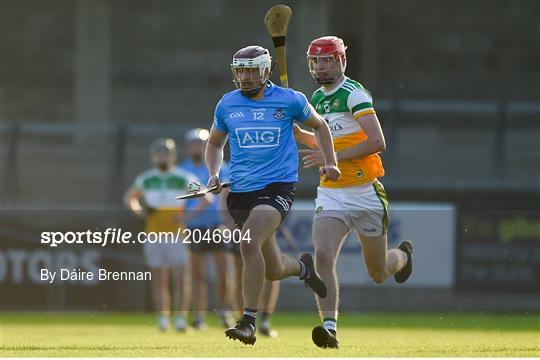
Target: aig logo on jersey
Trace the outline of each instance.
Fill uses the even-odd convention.
[[[241,148],[259,148],[274,147],[279,145],[280,137],[280,127],[246,127],[244,128],[238,128],[235,130],[238,142]]]

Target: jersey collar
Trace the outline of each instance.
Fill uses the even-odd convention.
[[[265,87],[265,97],[269,95],[274,91],[275,87],[275,86],[269,79]]]

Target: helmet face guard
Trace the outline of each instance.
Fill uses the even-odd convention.
[[[185,152],[194,162],[199,163],[204,161],[204,157],[206,145],[209,138],[210,133],[207,129],[199,128],[195,128],[190,130],[186,133],[184,137],[185,141]]]
[[[326,36],[313,40],[310,44],[307,53],[308,68],[312,76],[318,84],[329,84],[333,83],[340,78],[344,74],[346,67],[346,47],[343,42],[343,40],[334,36]]]
[[[309,55],[307,56],[309,70],[312,76],[318,84],[330,84],[334,82],[338,79],[345,73],[346,63],[344,63],[342,57],[335,56],[335,54],[326,54],[324,55]]]
[[[231,69],[233,76],[233,82],[238,90],[242,91],[242,94],[248,97],[253,97],[257,95],[266,84],[270,76],[272,68],[272,60],[267,49],[257,46],[249,46],[238,51],[234,56],[231,65]]]
[[[151,160],[154,165],[164,171],[173,166],[177,156],[176,145],[173,139],[168,138],[156,139],[151,146]]]

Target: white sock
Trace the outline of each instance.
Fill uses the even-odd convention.
[[[323,321],[323,325],[325,329],[335,331],[333,332],[337,332],[337,323],[336,319],[330,318],[325,318]]]
[[[308,275],[307,272],[308,271],[306,266],[305,265],[302,261],[298,261],[300,265],[301,269],[299,274],[298,276],[302,279],[306,277]]]

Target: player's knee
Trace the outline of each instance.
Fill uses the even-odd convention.
[[[334,264],[334,255],[331,251],[324,249],[317,249],[316,252],[315,256],[316,266],[318,270],[321,269],[329,269],[333,268]]]
[[[376,271],[370,271],[369,274],[371,278],[375,283],[380,284],[384,282],[386,278],[386,274],[384,272]]]
[[[268,205],[257,205],[251,212],[246,224],[249,224],[250,227],[255,227],[263,229],[270,227],[276,227],[280,225],[281,219],[281,215],[279,211],[272,206]]]
[[[265,278],[270,281],[276,281],[281,279],[281,271],[279,271],[279,269],[274,268],[272,269],[266,269],[265,272]]]
[[[248,257],[260,251],[259,246],[253,242],[242,241],[240,245],[240,248],[241,254],[243,258]]]

